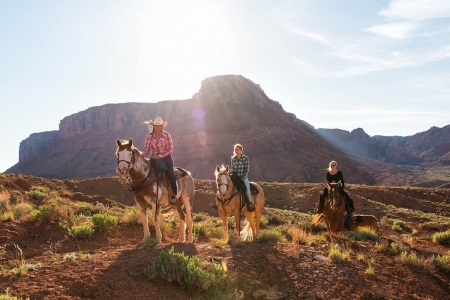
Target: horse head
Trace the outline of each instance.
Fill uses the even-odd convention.
[[[216,167],[215,174],[217,187],[218,193],[222,198],[226,195],[229,185],[231,182],[231,180],[228,174],[229,170],[229,166],[227,165],[228,166],[220,165],[222,166],[217,165]]]
[[[341,202],[342,201],[340,191],[341,183],[340,181],[338,182],[327,183],[328,189],[328,196],[331,207],[335,210],[337,209]]]
[[[118,166],[117,170],[120,174],[122,178],[127,178],[128,174],[130,168],[134,162],[133,142],[132,139],[127,140],[123,140],[117,139],[117,143],[118,147],[116,151],[116,155]]]

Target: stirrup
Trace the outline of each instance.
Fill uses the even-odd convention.
[[[254,205],[251,203],[247,205],[246,206],[248,212],[253,212],[255,209]]]

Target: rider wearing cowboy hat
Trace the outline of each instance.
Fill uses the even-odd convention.
[[[168,122],[163,120],[161,117],[157,117],[153,122],[152,120],[144,122],[145,124],[149,125],[149,133],[148,133],[145,141],[144,152],[145,158],[151,151],[151,159],[163,159],[167,167],[166,173],[168,178],[171,185],[172,190],[173,194],[169,200],[170,204],[176,204],[177,200],[176,198],[177,192],[176,180],[174,174],[173,169],[174,163],[172,158],[173,146],[173,142],[171,136],[167,131],[162,129],[167,126]],[[152,131],[150,131],[150,125],[153,125]]]

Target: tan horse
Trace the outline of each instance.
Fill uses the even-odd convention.
[[[359,227],[368,227],[372,229],[376,234],[379,234],[378,229],[377,223],[377,219],[375,216],[371,215],[356,215],[349,218],[348,223],[350,231],[352,231],[357,232]]]
[[[159,220],[159,205],[169,205],[169,191],[170,187],[166,180],[162,180],[150,161],[144,157],[140,151],[134,147],[132,139],[128,141],[118,139],[116,154],[118,165],[118,171],[123,178],[128,180],[130,191],[133,191],[136,204],[140,211],[142,219],[144,235],[144,242],[149,239],[150,235],[146,213],[147,203],[151,204],[153,213],[157,242],[161,243],[162,237]],[[177,203],[172,205],[180,223],[178,242],[185,242],[185,233],[186,229],[185,218],[187,215],[188,229],[188,242],[193,243],[193,226],[192,211],[194,196],[194,181],[190,173],[180,168],[175,168],[174,172],[177,178],[176,182],[178,188]],[[183,211],[183,205],[186,211],[186,216]]]
[[[345,202],[344,197],[339,190],[341,186],[340,180],[338,183],[327,183],[328,191],[328,198],[326,202],[322,213],[316,214],[311,223],[317,225],[323,220],[325,221],[327,228],[329,233],[337,233],[346,231],[344,224],[345,206]]]
[[[237,239],[239,241],[244,240],[251,240],[258,237],[260,224],[260,219],[264,208],[265,200],[264,193],[261,187],[256,182],[250,182],[258,191],[257,195],[252,195],[251,200],[255,208],[254,212],[248,212],[241,197],[242,193],[237,190],[232,181],[229,174],[229,166],[227,165],[226,167],[222,165],[221,167],[217,166],[215,171],[215,175],[217,187],[216,205],[218,206],[218,211],[223,223],[223,235],[225,240],[228,240],[228,224],[227,215],[233,215],[236,223]],[[244,228],[240,231],[240,219],[241,213],[245,213],[246,218],[248,222]]]

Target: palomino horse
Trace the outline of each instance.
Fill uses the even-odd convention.
[[[350,231],[354,231],[354,232],[358,231],[358,228],[363,227],[367,227],[371,228],[371,230],[377,234],[379,234],[378,230],[377,221],[376,217],[372,215],[356,215],[351,217],[350,217],[344,222],[348,222],[348,226],[346,226]]]
[[[323,209],[322,213],[316,215],[313,219],[311,223],[317,225],[324,219],[329,233],[337,233],[346,231],[344,226],[345,204],[344,196],[340,192],[341,183],[340,181],[337,183],[327,183],[328,191],[328,198]]]
[[[254,212],[248,212],[244,204],[244,201],[241,201],[242,193],[238,191],[233,183],[229,174],[229,166],[227,165],[226,167],[222,165],[221,167],[217,166],[215,172],[217,187],[216,205],[218,206],[218,211],[223,223],[223,235],[225,240],[228,240],[228,224],[227,215],[233,215],[235,219],[236,225],[237,237],[238,241],[244,240],[251,240],[259,235],[260,220],[265,202],[264,192],[260,186],[254,182],[250,183],[257,189],[258,193],[254,195],[252,195],[251,200],[255,208]],[[248,222],[244,228],[240,231],[240,220],[241,212],[244,212]]]
[[[136,204],[140,211],[142,219],[144,235],[144,242],[149,239],[150,235],[146,213],[146,209],[147,203],[151,204],[153,213],[157,242],[161,243],[162,236],[160,228],[159,217],[159,204],[169,205],[168,187],[165,181],[159,177],[157,171],[149,160],[145,158],[139,150],[133,146],[132,138],[129,141],[117,139],[117,147],[116,154],[118,165],[118,171],[123,178],[128,180],[130,191],[133,191]],[[177,203],[172,205],[179,219],[180,224],[178,242],[185,242],[185,234],[186,228],[185,219],[187,214],[188,230],[188,242],[193,243],[193,228],[192,209],[194,197],[194,182],[190,173],[180,168],[176,168],[174,171],[176,175],[178,191],[177,198]],[[183,204],[186,211],[185,215],[182,208]]]

